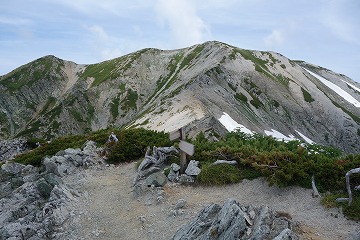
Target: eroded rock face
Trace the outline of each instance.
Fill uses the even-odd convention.
[[[68,203],[74,201],[79,194],[69,186],[65,184],[61,177],[83,170],[81,168],[90,166],[99,162],[100,158],[97,154],[98,150],[95,146],[95,142],[87,142],[83,149],[67,149],[50,158],[44,159],[45,171],[30,165],[25,166],[21,164],[9,162],[2,165],[0,171],[0,239],[61,239],[63,232],[62,226],[71,216],[71,210]]]
[[[289,218],[284,216],[284,214],[279,214],[273,211],[266,206],[258,208],[250,206],[243,206],[235,200],[229,199],[221,206],[217,204],[213,204],[206,207],[200,212],[196,218],[186,225],[180,228],[175,234],[172,239],[174,240],[189,239],[225,239],[229,240],[242,239],[299,239],[293,230],[297,227]]]

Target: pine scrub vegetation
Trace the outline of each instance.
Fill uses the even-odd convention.
[[[341,151],[335,148],[316,145],[306,145],[298,141],[278,141],[272,137],[255,134],[251,135],[240,132],[231,132],[218,142],[211,142],[206,139],[203,134],[199,134],[193,142],[196,150],[193,159],[199,161],[202,167],[202,171],[198,178],[198,183],[211,184],[218,184],[235,183],[245,178],[249,179],[261,176],[265,177],[270,185],[276,185],[280,187],[295,185],[307,188],[311,188],[311,179],[314,174],[317,186],[320,192],[335,192],[346,196],[345,177],[346,172],[356,167],[360,166],[360,155],[343,155]],[[360,208],[353,208],[358,206],[360,202],[360,198],[355,196],[352,209],[344,206],[344,213],[353,219],[360,219]],[[219,159],[224,160],[235,160],[238,164],[235,166],[225,165],[210,165]],[[360,184],[360,176],[354,175],[351,180],[353,187]]]

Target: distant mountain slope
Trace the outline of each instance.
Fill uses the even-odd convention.
[[[218,119],[226,114],[238,123],[250,130],[261,134],[280,133],[284,136],[313,141],[320,144],[336,146],[348,152],[358,152],[360,133],[360,85],[344,75],[337,74],[327,69],[301,61],[293,61],[277,53],[241,49],[219,42],[208,42],[188,48],[166,51],[155,49],[146,49],[115,59],[91,65],[80,65],[51,56],[43,57],[23,66],[0,78],[0,139],[16,136],[32,136],[50,139],[56,136],[73,133],[81,133],[113,126],[139,126],[159,130],[171,131],[188,124],[194,120],[210,117]]]

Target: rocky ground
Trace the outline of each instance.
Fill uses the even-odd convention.
[[[0,239],[29,239],[33,240],[42,239],[188,239],[208,237],[212,239],[235,239],[227,236],[241,234],[241,239],[262,239],[266,235],[268,239],[290,239],[298,239],[360,239],[360,228],[359,223],[345,219],[338,209],[325,209],[318,198],[312,198],[312,190],[295,187],[285,188],[269,187],[264,179],[245,180],[237,184],[218,187],[208,187],[168,182],[164,187],[148,187],[144,185],[134,190],[133,186],[136,175],[135,163],[125,163],[117,166],[105,164],[102,158],[97,153],[102,152],[90,141],[81,149],[68,149],[58,152],[55,156],[44,159],[42,169],[11,163],[1,165],[0,184]]]
[[[217,187],[211,187],[184,185],[169,183],[162,189],[153,188],[147,193],[137,197],[132,190],[132,183],[135,172],[135,163],[130,163],[117,166],[111,166],[94,169],[89,169],[77,176],[70,176],[66,181],[72,182],[76,179],[81,179],[81,181],[73,185],[82,195],[76,203],[75,219],[69,225],[67,233],[71,239],[171,239],[180,227],[192,221],[202,209],[214,203],[221,205],[228,199],[234,199],[244,206],[250,205],[259,207],[265,205],[289,219],[300,228],[295,229],[302,239],[357,239],[354,235],[360,231],[359,223],[345,219],[338,209],[326,209],[320,204],[320,200],[311,196],[312,190],[295,187],[285,188],[269,187],[264,179],[248,180],[232,185]],[[182,201],[186,202],[183,207],[177,207]]]

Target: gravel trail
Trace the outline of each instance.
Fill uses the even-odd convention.
[[[283,188],[269,187],[263,179],[245,180],[237,184],[218,187],[188,186],[173,184],[168,184],[164,187],[165,201],[158,203],[155,194],[148,194],[141,197],[135,197],[131,187],[135,172],[134,162],[117,166],[103,167],[99,169],[89,169],[72,179],[67,179],[81,194],[74,206],[74,218],[67,228],[67,233],[70,239],[143,239],[170,239],[181,225],[188,223],[204,207],[212,203],[222,204],[226,199],[233,198],[243,204],[256,206],[267,205],[274,210],[289,213],[294,221],[299,221],[305,239],[350,239],[353,234],[360,231],[360,224],[354,221],[346,220],[337,209],[326,209],[320,204],[320,200],[311,196],[311,190],[297,187]],[[177,212],[173,211],[174,206],[179,199],[184,199],[188,202],[185,207]]]

